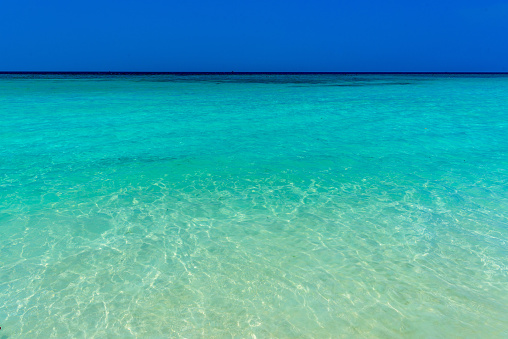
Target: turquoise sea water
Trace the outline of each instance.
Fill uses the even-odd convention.
[[[98,337],[317,338],[450,338],[454,337],[499,338],[508,336],[508,76],[409,75],[0,75],[0,338]]]

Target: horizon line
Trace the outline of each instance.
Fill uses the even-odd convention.
[[[490,74],[508,74],[508,72],[422,72],[418,71],[406,72],[380,72],[376,71],[368,72],[363,71],[359,72],[349,71],[345,72],[337,71],[328,72],[314,71],[303,72],[295,71],[285,71],[281,72],[273,71],[255,71],[253,72],[247,71],[169,71],[0,71],[0,74],[82,74],[111,75],[120,75],[124,74],[139,75],[202,75],[212,75],[237,74],[241,75],[258,74],[285,74],[289,75],[306,74],[357,74],[426,74],[430,75],[435,74],[442,74],[446,75],[459,74],[469,74],[473,75]]]

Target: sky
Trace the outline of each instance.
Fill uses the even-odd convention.
[[[0,0],[0,71],[135,71],[260,72],[508,72],[508,0],[486,0],[480,1],[460,0],[391,0],[377,1],[355,0],[218,0],[214,1],[188,0],[86,0]]]

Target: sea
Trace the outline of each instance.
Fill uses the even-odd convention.
[[[458,74],[138,73],[101,73],[37,74],[0,74],[0,339],[17,338],[508,338],[508,74]]]

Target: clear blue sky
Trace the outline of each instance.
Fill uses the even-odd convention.
[[[362,0],[219,0],[215,1],[111,0],[0,0],[0,70],[7,71],[350,71],[508,71],[508,0],[486,0],[482,1],[438,0],[419,1],[403,0],[370,1]]]

